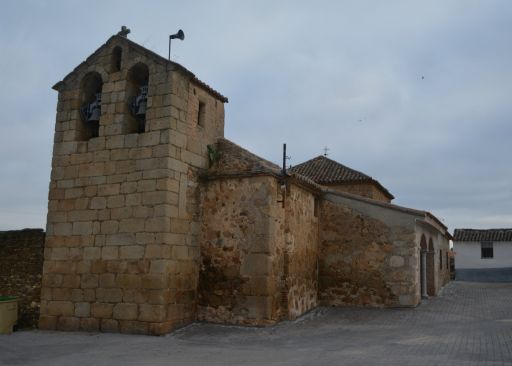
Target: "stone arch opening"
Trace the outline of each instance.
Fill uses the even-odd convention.
[[[138,63],[132,66],[128,72],[127,89],[127,100],[130,113],[127,119],[127,133],[141,133],[145,132],[146,121],[147,101],[149,81],[149,69],[144,63]]]
[[[434,244],[432,238],[429,238],[428,244],[427,263],[427,294],[430,296],[435,296],[435,255]]]
[[[79,129],[78,139],[85,141],[99,136],[99,125],[101,114],[101,105],[103,81],[100,74],[96,72],[90,72],[84,76],[81,82],[80,89],[80,114],[82,123],[79,124],[78,131]]]
[[[423,233],[420,240],[420,276],[421,294],[422,298],[428,298],[428,294],[427,289],[428,286],[427,281],[427,255],[428,251],[426,238]]]
[[[116,46],[113,50],[112,52],[111,59],[111,72],[117,72],[121,70],[122,64],[122,49],[120,46]]]

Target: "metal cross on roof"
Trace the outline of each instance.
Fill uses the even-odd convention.
[[[328,156],[328,151],[330,150],[326,145],[323,150],[324,150],[324,156]]]

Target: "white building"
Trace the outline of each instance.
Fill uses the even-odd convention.
[[[454,233],[453,246],[455,254],[455,269],[477,269],[500,268],[512,268],[512,229],[490,229],[486,230],[466,229],[455,229]]]

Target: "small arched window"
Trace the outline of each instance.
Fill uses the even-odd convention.
[[[127,93],[128,99],[127,101],[130,113],[130,116],[127,121],[127,133],[141,133],[145,132],[146,118],[149,75],[148,67],[142,63],[138,63],[131,68],[128,73]]]
[[[101,115],[101,110],[102,88],[103,82],[99,73],[95,72],[89,72],[82,80],[80,90],[80,114],[82,122],[79,135],[81,140],[87,140],[99,136],[99,123]]]
[[[420,242],[420,247],[422,252],[426,252],[427,250],[427,245],[426,238],[424,234],[422,234]]]
[[[122,62],[122,49],[120,46],[116,46],[113,50],[111,57],[111,71],[113,72],[117,72],[121,70]]]

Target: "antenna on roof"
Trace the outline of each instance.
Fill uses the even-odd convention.
[[[169,36],[169,48],[168,59],[170,62],[171,48],[171,40],[174,39],[179,39],[183,41],[185,37],[184,33],[180,28],[177,33]]]
[[[322,154],[326,157],[328,156],[328,152],[330,149],[326,146],[322,149],[324,150],[324,154]]]

